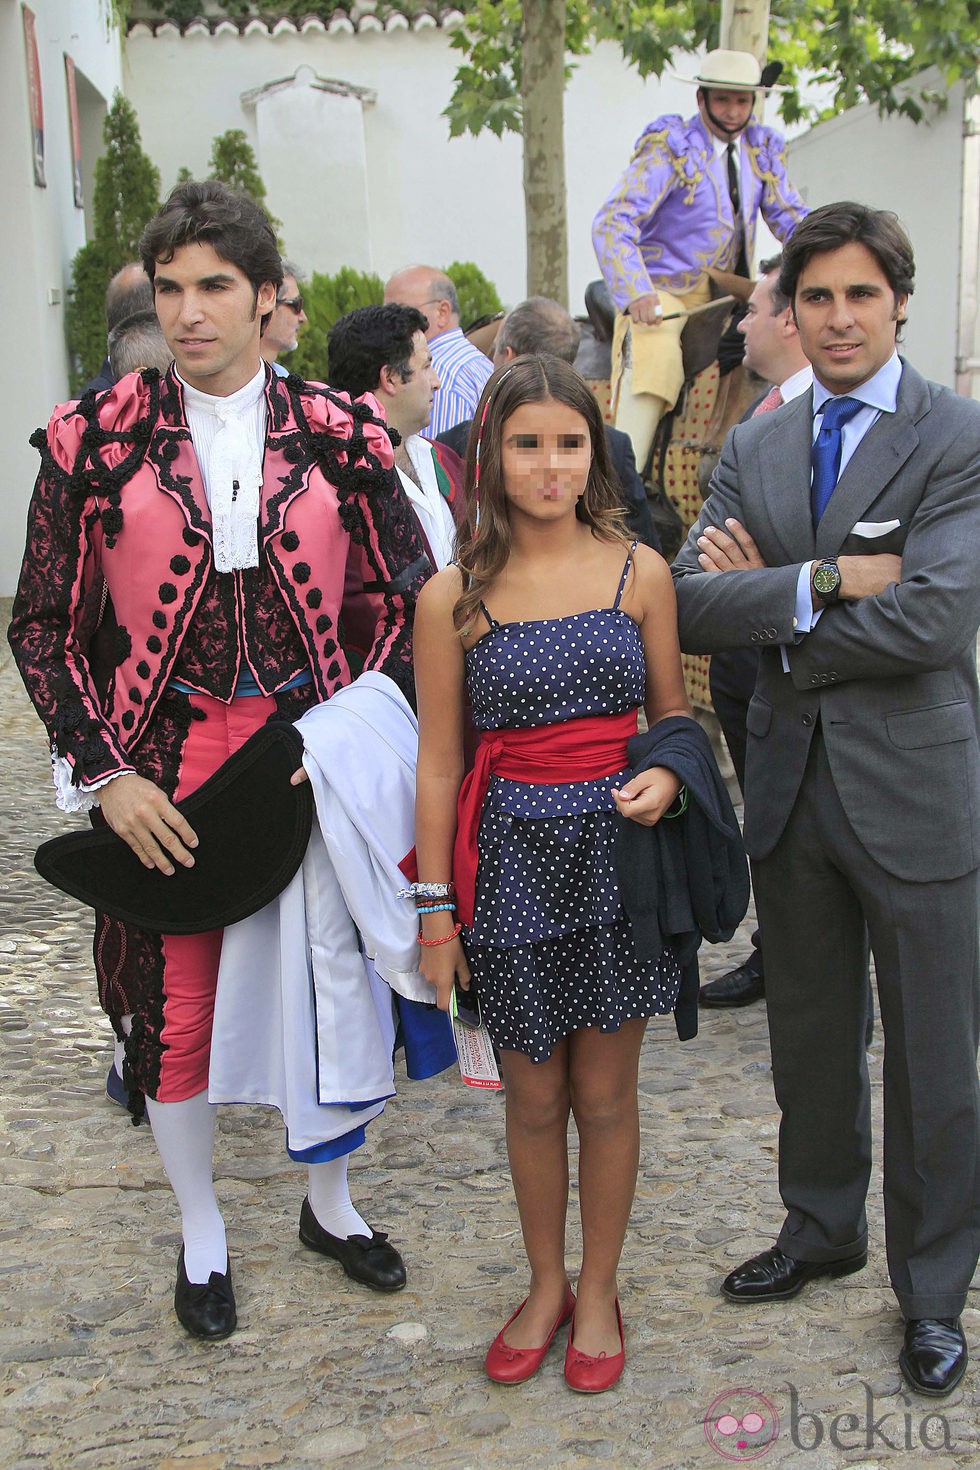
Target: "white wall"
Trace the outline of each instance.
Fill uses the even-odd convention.
[[[287,251],[298,254],[292,234],[304,234],[305,197],[287,189],[262,158],[254,108],[243,106],[242,94],[310,65],[319,76],[376,90],[377,102],[363,111],[371,260],[350,260],[345,263],[386,276],[408,262],[429,260],[441,265],[458,258],[474,259],[511,299],[523,294],[523,225],[514,215],[520,201],[521,157],[517,137],[449,140],[447,123],[439,114],[450,98],[452,70],[447,34],[440,30],[325,35],[323,31],[209,35],[198,27],[181,37],[169,26],[152,38],[139,28],[128,39],[126,55],[127,91],[140,116],[145,147],[161,171],[166,188],[182,165],[203,176],[214,135],[231,128],[243,128],[256,149],[272,212],[281,220]],[[184,95],[195,97],[193,130],[173,128],[171,84],[177,75]],[[311,141],[305,161],[307,190],[314,193],[323,187],[324,165]],[[324,255],[298,261],[305,270],[333,268]],[[341,197],[330,200],[331,209],[343,214],[346,201]]]
[[[230,128],[243,127],[256,148],[272,211],[282,222],[287,251],[299,253],[293,237],[304,232],[304,198],[282,187],[262,159],[253,109],[242,104],[242,94],[310,65],[321,76],[372,89],[378,99],[363,112],[368,178],[370,259],[345,263],[387,275],[412,261],[445,265],[455,259],[474,260],[496,285],[505,303],[512,304],[526,295],[521,143],[517,135],[450,138],[444,116],[460,54],[451,49],[449,33],[430,24],[425,28],[365,29],[356,33],[309,28],[302,35],[286,22],[272,35],[258,22],[243,37],[230,25],[212,36],[202,24],[180,36],[175,27],[133,29],[126,46],[127,92],[139,113],[145,146],[169,186],[181,165],[204,172],[213,136]],[[581,311],[585,285],[598,274],[590,238],[592,216],[629,160],[634,142],[646,124],[660,112],[694,112],[694,87],[676,79],[642,81],[612,43],[604,43],[591,55],[577,60],[566,96],[566,141],[571,309]],[[174,77],[184,97],[193,98],[193,127],[174,128]],[[306,161],[309,191],[321,187],[324,167],[313,149]],[[298,261],[307,270],[336,268],[316,256]],[[677,69],[690,75],[697,69],[695,57],[681,57]]]
[[[120,79],[139,116],[144,148],[159,168],[166,191],[182,166],[204,175],[214,135],[242,127],[253,144],[287,248],[305,269],[337,269],[321,219],[350,214],[354,201],[334,184],[352,158],[327,158],[315,140],[289,172],[272,154],[264,160],[255,104],[244,95],[293,76],[300,67],[376,94],[361,110],[366,191],[358,191],[364,259],[344,262],[386,276],[407,263],[474,260],[511,305],[526,294],[521,145],[517,135],[450,138],[444,116],[460,54],[451,49],[449,32],[423,16],[412,27],[400,17],[360,19],[356,33],[347,19],[303,24],[251,22],[242,35],[234,24],[192,25],[183,37],[173,25],[133,28],[122,59],[95,0],[36,0],[45,108],[48,189],[38,190],[32,182],[26,77],[19,0],[0,0],[0,196],[7,206],[0,247],[7,280],[19,283],[6,305],[9,388],[0,398],[4,477],[0,490],[0,595],[11,590],[19,561],[24,511],[37,463],[26,436],[68,392],[62,305],[48,306],[48,290],[65,290],[71,258],[84,238],[84,213],[73,206],[62,51],[69,50],[87,84],[89,116],[83,123],[89,174],[98,133],[91,105],[109,98]],[[950,383],[954,356],[962,95],[956,88],[948,111],[926,130],[897,119],[882,123],[871,108],[860,108],[791,141],[789,171],[813,205],[849,195],[897,210],[911,229],[920,275],[907,337],[910,354],[927,374]],[[566,145],[571,309],[580,312],[585,287],[598,273],[589,238],[592,217],[630,157],[634,140],[659,112],[694,112],[694,88],[674,77],[642,81],[611,42],[576,62],[566,96]],[[676,71],[693,76],[697,58],[681,56]],[[774,242],[760,229],[759,255],[769,254]],[[766,120],[781,126],[770,103]]]
[[[68,396],[68,369],[64,338],[64,303],[71,258],[85,240],[84,213],[74,205],[67,97],[63,53],[67,51],[91,87],[86,97],[90,107],[100,97],[108,102],[121,77],[118,38],[107,31],[98,5],[89,0],[34,0],[44,111],[46,189],[34,185],[26,64],[20,3],[16,0],[0,0],[0,197],[4,202],[3,228],[0,232],[0,270],[7,287],[3,305],[5,339],[4,380],[0,403],[0,596],[13,592],[23,549],[26,510],[39,459],[27,441],[31,432],[49,417],[52,406]],[[88,156],[86,185],[90,191],[92,156]]]
[[[70,51],[78,70],[88,207],[91,201],[91,168],[101,144],[99,115],[120,83],[137,110],[144,148],[160,169],[164,191],[183,165],[203,175],[214,136],[231,128],[245,129],[262,166],[272,211],[284,222],[284,240],[305,269],[336,269],[337,261],[318,255],[309,225],[324,208],[343,215],[351,206],[329,186],[343,161],[320,159],[309,149],[299,187],[280,167],[264,168],[256,109],[242,95],[311,66],[319,75],[376,91],[377,101],[363,108],[367,242],[363,260],[346,261],[386,276],[409,262],[474,259],[510,305],[526,295],[521,146],[517,135],[450,138],[444,112],[460,54],[451,50],[449,33],[424,16],[412,27],[396,16],[384,31],[372,17],[361,19],[356,35],[347,21],[307,24],[302,35],[291,22],[249,24],[244,35],[228,22],[213,36],[205,26],[192,26],[183,37],[174,26],[134,28],[121,59],[118,38],[105,27],[105,0],[35,0],[45,107],[47,189],[33,187],[26,80],[19,0],[0,0],[0,195],[7,205],[0,247],[7,280],[19,282],[4,310],[15,351],[8,362],[9,389],[0,398],[4,470],[0,496],[0,596],[11,591],[19,563],[24,515],[37,461],[26,437],[68,393],[63,304],[72,257],[85,238],[84,212],[74,207],[62,52]],[[571,308],[581,310],[585,285],[598,274],[589,238],[592,216],[629,158],[634,141],[649,120],[663,111],[693,112],[693,87],[673,79],[642,81],[610,43],[575,64],[567,96],[566,126]],[[692,75],[696,58],[682,57],[677,69]],[[50,290],[62,291],[62,303],[48,306]]]
[[[926,377],[954,388],[960,265],[964,94],[962,82],[951,88],[946,110],[932,109],[927,123],[915,124],[903,117],[880,118],[875,108],[864,104],[818,126],[793,144],[793,178],[811,204],[847,199],[896,212],[911,238],[916,260],[916,288],[910,301],[902,351]]]
[[[272,83],[253,94],[258,150],[266,177],[276,180],[275,199],[284,201],[289,213],[289,250],[299,260],[316,259],[331,274],[355,259],[369,266],[372,259],[367,185],[368,177],[363,109],[373,101],[373,94],[318,80],[313,68],[303,65],[290,81]],[[337,199],[344,200],[343,210],[336,207]],[[315,184],[311,188],[311,171],[315,172]]]

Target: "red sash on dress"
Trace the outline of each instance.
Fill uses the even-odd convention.
[[[617,715],[586,717],[544,726],[481,732],[474,765],[462,782],[457,805],[457,829],[453,858],[453,877],[457,892],[457,918],[468,927],[472,926],[478,858],[477,833],[490,775],[527,783],[560,784],[595,779],[624,770],[627,766],[626,743],[638,731],[636,710]]]

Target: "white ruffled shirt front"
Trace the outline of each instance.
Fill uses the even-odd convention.
[[[182,385],[186,418],[203,479],[212,518],[215,567],[218,572],[228,572],[258,566],[258,519],[267,415],[265,392],[266,373],[264,364],[245,386],[225,398],[207,394],[178,379]]]

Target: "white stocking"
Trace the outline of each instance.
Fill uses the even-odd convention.
[[[123,1039],[114,1038],[114,1045],[113,1062],[114,1068],[120,1078],[122,1078],[125,1052],[125,1040],[131,1032],[133,1020],[133,1016],[131,1013],[121,1017],[120,1022],[124,1034]]]
[[[180,1207],[185,1269],[190,1283],[207,1283],[211,1272],[226,1273],[228,1260],[224,1225],[214,1193],[212,1159],[217,1108],[208,1102],[207,1090],[203,1090],[196,1095],[180,1102],[163,1103],[147,1098],[146,1104],[151,1126],[164,1168]]]
[[[351,1202],[347,1178],[348,1154],[331,1160],[308,1165],[310,1206],[317,1221],[325,1231],[342,1239],[355,1234],[372,1236],[372,1229],[361,1217]]]

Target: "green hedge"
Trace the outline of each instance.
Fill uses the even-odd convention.
[[[301,330],[297,347],[294,352],[279,359],[282,365],[307,380],[326,381],[328,374],[327,338],[334,321],[360,306],[383,303],[384,284],[379,276],[345,267],[333,276],[314,272],[311,278],[302,283],[303,305],[310,322]],[[446,270],[456,286],[460,302],[460,319],[464,328],[481,316],[502,310],[497,290],[474,263],[454,262]]]
[[[105,293],[112,276],[124,265],[138,258],[138,242],[144,226],[159,206],[160,177],[156,168],[142,150],[137,116],[131,104],[117,91],[103,125],[104,152],[95,163],[93,198],[93,237],[74,257],[66,311],[66,334],[70,357],[72,391],[77,391],[98,372],[106,351]]]
[[[300,286],[309,323],[301,329],[297,349],[290,354],[279,359],[284,367],[310,381],[326,382],[328,367],[327,336],[334,322],[356,308],[383,302],[384,283],[379,276],[344,267],[335,276],[316,272]]]
[[[455,285],[459,300],[460,322],[465,332],[478,318],[499,312],[503,307],[495,287],[474,263],[456,261],[447,267],[446,273]]]

